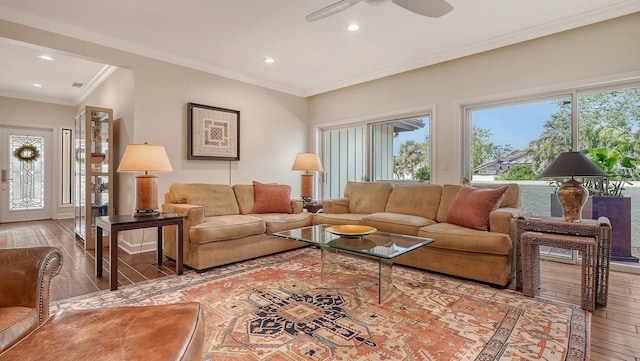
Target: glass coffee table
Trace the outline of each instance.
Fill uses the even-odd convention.
[[[378,303],[382,303],[391,295],[393,288],[392,274],[393,258],[433,242],[433,239],[382,232],[374,231],[367,234],[357,235],[353,232],[346,232],[342,234],[331,233],[339,226],[323,225],[318,225],[274,233],[272,235],[304,242],[318,246],[321,250],[322,267],[321,280],[323,284],[330,285],[337,271],[338,265],[337,259],[338,253],[364,256],[376,260],[378,264],[377,274],[378,278]],[[344,227],[362,227],[360,226],[340,226]]]

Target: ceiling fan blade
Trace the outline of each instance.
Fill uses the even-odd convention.
[[[312,22],[310,21],[315,21],[335,14],[344,10],[358,3],[363,0],[342,0],[321,9],[310,14],[306,16],[306,20]]]
[[[444,0],[393,0],[394,3],[406,9],[417,14],[429,17],[435,18],[440,17],[450,12],[454,7]]]

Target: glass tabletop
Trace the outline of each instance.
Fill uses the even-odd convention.
[[[317,225],[274,233],[273,235],[285,238],[309,243],[324,247],[340,249],[375,257],[390,259],[433,242],[433,239],[404,235],[382,232],[377,232],[361,236],[342,236],[326,231],[332,225]]]

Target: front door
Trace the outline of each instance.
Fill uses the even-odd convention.
[[[26,221],[52,218],[53,212],[52,182],[53,164],[52,130],[10,126],[2,126],[0,149],[1,182],[0,207],[0,222]]]

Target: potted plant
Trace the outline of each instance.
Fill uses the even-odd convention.
[[[584,150],[583,153],[608,174],[608,178],[590,179],[585,179],[584,185],[589,191],[591,195],[591,218],[596,219],[602,216],[608,217],[612,224],[612,234],[611,259],[615,261],[638,262],[638,258],[632,256],[631,251],[631,197],[624,197],[625,186],[630,185],[630,181],[639,179],[638,174],[638,167],[640,159],[623,154],[624,147],[620,146],[616,149],[610,150],[606,148],[593,148]]]
[[[609,175],[605,178],[583,178],[583,184],[589,191],[590,195],[582,211],[582,218],[597,219],[603,216],[610,219],[612,226],[611,261],[638,262],[638,258],[631,255],[631,198],[624,195],[625,186],[630,185],[630,181],[640,179],[638,167],[640,159],[623,154],[624,149],[630,148],[621,145],[615,149],[611,150],[606,148],[593,148],[582,150],[584,154]],[[554,192],[551,198],[551,216],[562,216],[562,208]],[[561,183],[553,180],[550,184],[558,188]]]

